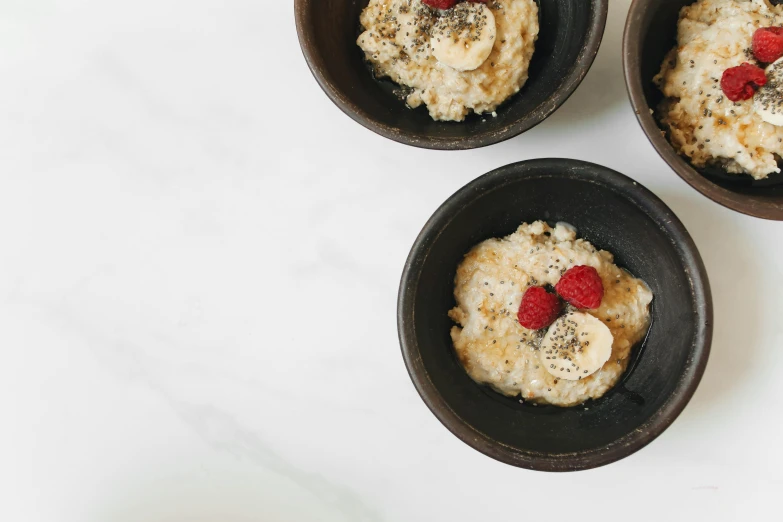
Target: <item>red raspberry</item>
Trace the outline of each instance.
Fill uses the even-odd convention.
[[[573,267],[565,272],[555,287],[555,289],[561,297],[574,306],[581,309],[595,309],[599,308],[604,294],[604,290],[602,281],[596,269],[590,266],[582,265]]]
[[[443,10],[452,8],[459,0],[422,0],[422,3],[434,8]]]
[[[756,66],[746,62],[739,66],[730,68],[724,71],[720,82],[721,88],[728,99],[734,102],[752,98],[757,88],[766,84],[767,78],[764,70]]]
[[[767,27],[757,29],[754,34],[752,40],[752,49],[755,56],[760,62],[771,63],[783,56],[783,27]]]
[[[522,298],[518,313],[518,321],[524,327],[532,330],[536,330],[547,327],[555,321],[561,310],[561,303],[557,296],[548,292],[542,287],[531,287],[527,289]]]

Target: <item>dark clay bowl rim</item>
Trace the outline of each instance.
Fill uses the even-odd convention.
[[[366,128],[382,136],[397,142],[420,148],[442,150],[464,150],[478,148],[502,142],[533,128],[551,115],[570,97],[586,76],[596,57],[604,34],[608,12],[608,0],[587,0],[594,3],[597,15],[588,33],[586,44],[581,51],[571,71],[559,88],[546,100],[535,109],[516,121],[500,129],[481,132],[466,138],[442,138],[430,136],[425,139],[409,135],[393,127],[382,124],[365,114],[326,79],[321,70],[322,65],[312,49],[313,45],[309,34],[305,34],[304,27],[310,27],[307,5],[316,0],[294,0],[296,28],[301,49],[308,66],[319,85],[333,103],[352,119]],[[524,88],[513,96],[524,95]]]
[[[470,182],[446,200],[429,219],[418,236],[405,263],[399,288],[397,314],[399,340],[406,368],[417,391],[427,406],[443,425],[466,444],[494,459],[514,466],[536,470],[557,472],[585,470],[602,466],[627,457],[650,443],[671,425],[691,399],[702,378],[710,353],[713,311],[711,293],[705,267],[694,243],[681,221],[657,196],[627,176],[602,166],[578,160],[549,158],[517,162],[496,169]],[[678,249],[691,282],[692,296],[698,316],[698,324],[689,361],[673,392],[657,412],[643,425],[606,446],[593,450],[562,454],[523,451],[494,440],[462,419],[450,408],[428,376],[419,353],[411,311],[414,305],[418,279],[422,264],[415,261],[426,258],[435,240],[463,207],[478,196],[503,188],[508,182],[507,175],[535,178],[562,176],[566,173],[576,174],[581,179],[600,185],[629,199],[669,235]]]
[[[719,186],[708,179],[689,164],[687,160],[677,153],[662,133],[652,114],[645,98],[642,78],[637,72],[641,58],[641,33],[642,15],[645,9],[657,0],[633,0],[627,18],[623,38],[623,66],[627,91],[637,119],[647,138],[661,157],[685,182],[708,198],[728,208],[744,214],[765,219],[783,221],[783,205],[764,201],[754,197],[733,192]]]

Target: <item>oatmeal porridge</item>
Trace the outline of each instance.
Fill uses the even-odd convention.
[[[516,232],[504,238],[486,240],[472,249],[458,267],[454,293],[457,305],[448,314],[457,324],[451,329],[451,336],[458,358],[471,378],[507,396],[520,396],[525,402],[569,406],[600,397],[616,384],[627,367],[633,346],[644,338],[650,322],[649,307],[653,296],[646,284],[615,265],[611,253],[597,249],[588,242],[577,238],[575,228],[561,223],[553,228],[542,221],[520,225]]]
[[[433,120],[462,121],[471,111],[478,114],[491,113],[505,100],[519,91],[528,79],[528,70],[538,32],[538,9],[534,0],[492,0],[481,2],[446,0],[371,0],[360,16],[363,31],[356,41],[378,77],[387,77],[404,88],[406,103],[413,108],[426,105]],[[440,9],[430,6],[451,7]]]
[[[763,179],[773,173],[781,172],[777,162],[783,154],[783,64],[779,59],[783,52],[783,6],[776,6],[765,0],[700,0],[681,10],[678,24],[677,45],[667,56],[654,80],[665,97],[658,110],[658,117],[672,145],[696,167],[716,165],[733,174],[748,174],[755,179]]]

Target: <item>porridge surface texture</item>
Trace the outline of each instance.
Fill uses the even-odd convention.
[[[454,294],[457,305],[448,314],[458,324],[451,329],[451,336],[458,358],[472,379],[508,396],[520,395],[525,401],[562,406],[571,406],[601,396],[617,382],[627,367],[632,347],[645,336],[650,320],[649,307],[653,296],[646,284],[615,265],[611,253],[594,248],[589,242],[577,238],[574,228],[563,223],[552,228],[543,221],[520,225],[516,232],[504,238],[487,240],[474,247],[464,258],[457,270]],[[517,320],[517,312],[524,292],[530,286],[555,285],[566,270],[576,265],[588,265],[596,268],[603,282],[605,294],[600,308],[586,312],[604,322],[614,336],[611,358],[595,373],[579,381],[559,379],[547,372],[541,359],[540,346],[544,331],[533,331],[522,327]]]
[[[465,3],[443,12],[429,7],[416,0],[371,0],[360,16],[363,31],[357,41],[372,66],[377,77],[387,77],[404,87],[406,102],[412,109],[425,104],[434,120],[461,121],[472,111],[478,114],[492,112],[505,100],[519,91],[528,79],[528,71],[539,29],[537,5],[534,0],[490,0],[486,5]],[[460,10],[476,9],[475,5],[491,11],[495,27],[489,56],[476,69],[461,71],[439,62],[434,53],[432,39],[446,38],[463,30],[475,35],[489,30],[478,23],[466,28],[449,19],[459,15]],[[453,11],[457,14],[445,15]]]
[[[717,165],[734,174],[748,174],[758,180],[780,171],[776,161],[783,152],[783,128],[764,121],[758,112],[753,99],[733,102],[724,96],[720,86],[720,81],[724,71],[746,62],[764,67],[756,61],[751,50],[753,34],[758,28],[783,25],[783,6],[774,6],[766,0],[701,0],[681,10],[677,34],[677,45],[667,56],[658,75],[653,79],[666,97],[659,107],[658,116],[676,150],[689,158],[693,165],[700,168],[709,165]],[[783,87],[776,75],[768,73],[768,83],[763,92],[776,93],[778,98]]]

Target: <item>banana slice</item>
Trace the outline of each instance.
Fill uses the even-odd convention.
[[[476,3],[464,2],[451,9],[443,12],[433,27],[431,41],[433,53],[439,62],[459,71],[468,71],[476,69],[487,60],[494,46],[496,34],[496,26],[494,16],[491,10],[483,3]]]
[[[562,317],[552,324],[543,339],[539,353],[539,357],[548,372],[559,379],[574,380],[585,378],[599,370],[610,357],[612,352],[613,335],[607,326],[600,320],[589,314],[578,312],[573,312]]]
[[[753,106],[755,112],[766,122],[776,126],[783,126],[783,57],[769,65],[765,70],[767,77],[767,83],[758,90],[754,95]]]

